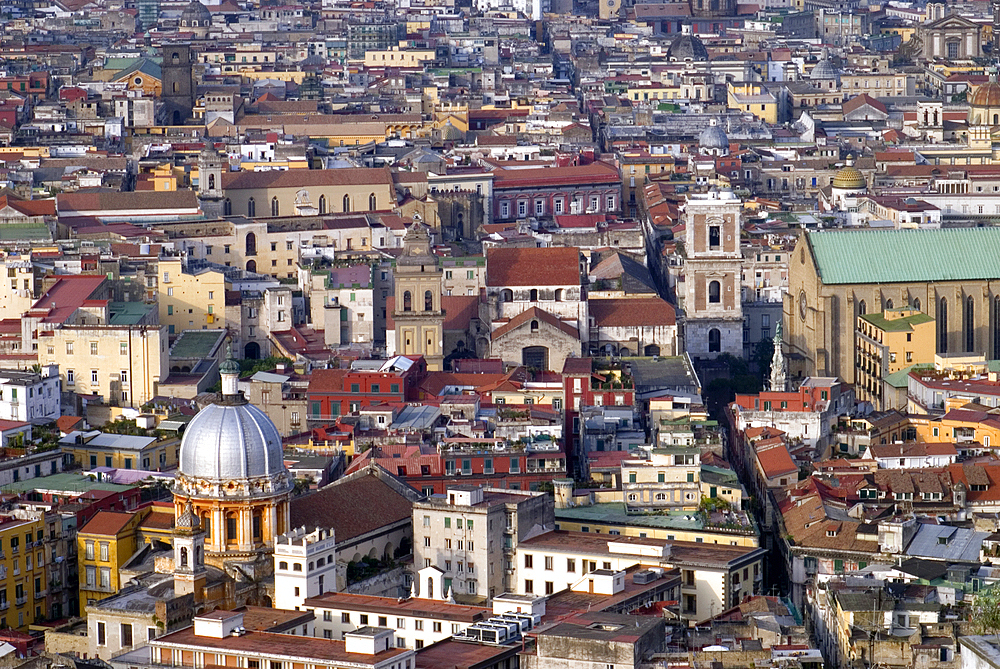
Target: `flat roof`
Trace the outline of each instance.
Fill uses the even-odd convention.
[[[312,664],[330,664],[351,663],[368,664],[381,663],[392,658],[414,652],[403,648],[390,648],[374,655],[347,652],[345,641],[277,633],[250,631],[243,635],[220,638],[195,635],[193,626],[164,635],[150,642],[152,646],[169,648],[202,649],[234,654],[252,655],[286,662],[290,660]]]
[[[418,617],[435,618],[471,623],[491,617],[492,613],[488,608],[449,603],[445,601],[416,598],[411,597],[402,601],[394,598],[345,593],[329,592],[305,600],[305,606],[320,608],[332,608],[395,615],[410,615]]]
[[[219,342],[226,334],[226,330],[221,329],[217,330],[184,330],[171,348],[169,354],[171,358],[205,358],[210,356]]]

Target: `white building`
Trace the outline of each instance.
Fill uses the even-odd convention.
[[[945,467],[957,461],[958,453],[953,443],[909,443],[875,444],[869,445],[863,459],[875,460],[880,469],[914,469],[940,467]]]
[[[397,648],[419,649],[463,632],[471,625],[489,619],[491,612],[489,608],[457,604],[446,599],[447,592],[443,590],[443,573],[435,567],[427,567],[418,571],[416,582],[425,582],[429,578],[436,582],[433,598],[413,596],[403,599],[344,593],[326,593],[308,600],[305,606],[315,614],[315,636],[330,639],[343,639],[349,633],[366,626],[385,627],[394,629]]]
[[[336,544],[333,529],[316,529],[309,533],[302,526],[277,537],[274,547],[275,609],[300,610],[308,597],[315,597],[327,592],[335,592],[337,587],[336,568]]]
[[[41,373],[17,370],[0,369],[0,419],[26,422],[38,419],[49,419],[54,420],[60,417],[60,392],[58,365],[47,365],[41,368]]]
[[[442,573],[442,579],[427,577],[415,584],[414,594],[431,600],[451,591],[455,595],[475,597],[491,597],[514,589],[510,576],[514,571],[513,561],[518,542],[525,537],[554,527],[554,509],[552,501],[545,493],[469,486],[450,486],[445,496],[433,496],[413,504],[413,536],[415,568],[437,567]]]
[[[550,595],[565,589],[575,589],[582,580],[589,590],[591,574],[598,571],[601,576],[621,572],[637,565],[666,569],[679,568],[681,572],[681,615],[686,620],[694,622],[706,620],[738,604],[747,596],[761,594],[766,549],[653,539],[625,536],[611,536],[580,532],[555,531],[542,534],[521,542],[517,551],[515,593],[530,595]],[[594,588],[599,587],[595,576]]]

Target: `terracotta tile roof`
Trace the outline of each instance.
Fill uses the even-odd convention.
[[[56,281],[42,297],[38,299],[32,307],[32,310],[43,310],[47,312],[43,320],[48,323],[63,323],[95,293],[105,281],[106,276],[80,275],[63,275]]]
[[[295,498],[291,503],[291,519],[293,527],[305,526],[309,528],[320,527],[334,529],[336,539],[339,544],[384,527],[405,521],[410,522],[412,511],[412,502],[383,481],[375,474],[366,472],[355,477],[344,478],[312,494]]]
[[[449,603],[445,601],[416,598],[408,598],[401,601],[394,597],[381,597],[368,595],[333,592],[328,592],[318,596],[306,598],[306,606],[320,609],[329,608],[353,611],[393,614],[472,623],[490,617],[493,609],[488,608]]]
[[[576,327],[570,325],[559,319],[555,316],[537,307],[532,307],[491,332],[491,339],[496,340],[510,332],[534,319],[544,322],[560,330],[570,336],[575,338],[579,338],[579,333]]]
[[[867,105],[886,114],[887,110],[884,104],[866,94],[861,94],[849,100],[842,105],[842,111],[846,114],[854,111],[865,105]]]
[[[313,370],[309,378],[308,393],[320,393],[341,392],[343,389],[343,378],[348,374],[348,370],[338,369],[318,369]]]
[[[629,298],[593,299],[589,301],[590,316],[594,318],[597,327],[629,327],[671,325],[676,325],[676,317],[674,307],[666,301],[656,297],[650,298]]]
[[[756,452],[757,459],[763,472],[768,479],[787,474],[796,473],[798,469],[791,457],[786,446],[780,442],[772,444],[759,443]]]
[[[564,167],[552,167],[525,169],[494,169],[494,190],[529,188],[536,188],[542,186],[589,184],[620,184],[620,176],[617,169],[603,163],[596,162],[589,165]]]
[[[492,248],[487,250],[487,286],[502,287],[514,287],[518,286],[533,287],[545,286],[580,285],[580,266],[579,249],[572,247],[548,247],[546,248]]]
[[[169,210],[184,209],[198,209],[197,194],[189,189],[169,192],[149,191],[117,192],[82,192],[62,193],[57,196],[57,207],[61,217],[78,215],[77,212],[100,211]],[[262,172],[257,174],[284,174],[284,172]]]
[[[123,529],[133,518],[135,514],[129,513],[106,511],[99,511],[90,521],[79,530],[79,534],[95,534],[111,536],[115,535]]]

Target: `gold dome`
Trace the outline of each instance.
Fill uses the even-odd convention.
[[[976,87],[971,97],[969,104],[973,107],[986,107],[990,108],[1000,106],[1000,84],[991,78],[988,82]]]
[[[849,165],[839,170],[832,181],[832,186],[835,188],[849,190],[857,190],[866,189],[867,185],[867,181],[861,172],[856,168],[849,164]]]

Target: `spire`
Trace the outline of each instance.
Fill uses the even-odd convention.
[[[773,339],[773,344],[774,350],[772,358],[769,388],[771,392],[785,392],[787,389],[787,362],[783,355],[782,346],[782,325],[780,320],[777,322],[775,335]]]
[[[231,343],[227,347],[226,360],[221,364],[219,369],[222,383],[222,393],[223,399],[236,399],[238,396],[238,383],[240,367],[238,362],[233,358]]]

